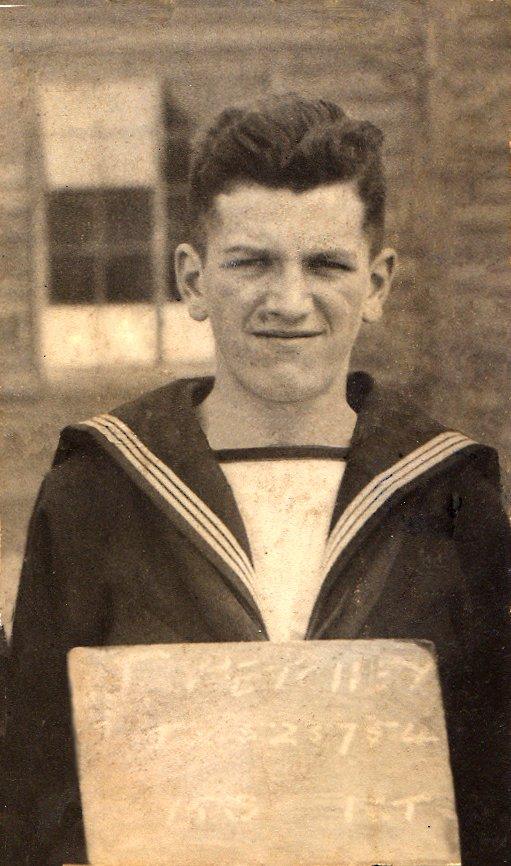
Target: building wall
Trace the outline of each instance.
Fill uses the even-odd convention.
[[[31,278],[32,265],[30,240],[31,222],[30,193],[27,158],[27,132],[25,122],[25,107],[27,103],[27,86],[15,57],[7,44],[0,45],[0,61],[3,72],[3,85],[0,89],[0,335],[2,374],[6,380],[18,383],[21,388],[25,386],[33,371],[32,349],[34,336],[32,319]]]
[[[462,2],[435,6],[434,33],[438,63],[434,87],[433,120],[437,131],[436,184],[445,191],[443,216],[439,223],[443,232],[441,273],[434,297],[435,325],[431,342],[430,404],[433,412],[499,448],[508,490],[511,464],[510,386],[509,342],[511,320],[509,290],[509,212],[506,202],[509,192],[509,165],[506,117],[508,106],[508,74],[505,58],[508,6],[504,3]]]

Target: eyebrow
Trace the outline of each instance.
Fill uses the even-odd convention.
[[[314,248],[305,253],[304,258],[307,259],[319,258],[330,259],[346,259],[353,262],[357,262],[357,253],[341,248],[314,249]],[[270,255],[274,254],[271,249],[263,244],[260,246],[247,244],[245,245],[234,245],[223,250],[223,254],[228,255],[239,253],[252,254],[265,254]]]
[[[269,250],[263,245],[259,246],[253,245],[237,245],[230,247],[223,250],[223,254],[227,254],[228,255],[238,253],[269,253]]]

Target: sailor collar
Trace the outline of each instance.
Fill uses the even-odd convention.
[[[200,426],[195,407],[207,396],[213,384],[213,378],[179,380],[105,414],[99,415],[64,431],[64,436],[79,432],[91,436],[153,501],[182,533],[186,535],[240,591],[249,605],[256,607],[252,593],[255,583],[253,565],[246,531],[231,489]],[[323,562],[323,580],[329,582],[351,550],[392,503],[425,477],[443,470],[465,450],[480,447],[462,433],[445,429],[406,403],[396,394],[378,388],[367,373],[353,373],[348,377],[347,400],[357,413],[357,422],[333,514]]]

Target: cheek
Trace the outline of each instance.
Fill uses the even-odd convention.
[[[253,290],[238,284],[230,284],[228,279],[208,292],[208,312],[212,327],[232,340],[241,333],[244,323],[248,320],[258,303],[258,295]]]
[[[361,320],[363,303],[364,298],[363,294],[357,286],[352,287],[344,285],[331,292],[323,300],[322,306],[325,313],[328,317],[334,327],[344,331],[353,327]]]
[[[218,343],[231,344],[235,343],[240,337],[243,327],[243,306],[232,297],[225,295],[222,298],[217,300],[210,308],[209,318],[215,339]]]

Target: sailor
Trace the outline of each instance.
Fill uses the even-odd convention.
[[[19,817],[12,861],[17,866],[60,866],[64,862],[86,863],[66,672],[66,654],[71,647],[150,643],[368,638],[432,640],[438,657],[465,866],[493,866],[504,861],[506,792],[503,776],[505,597],[508,588],[509,526],[501,504],[496,453],[455,430],[446,429],[394,391],[380,386],[365,372],[349,372],[352,350],[362,325],[379,321],[392,280],[397,255],[384,243],[385,186],[381,159],[382,133],[370,123],[353,120],[332,102],[287,95],[224,111],[202,141],[192,165],[189,196],[190,236],[176,251],[177,282],[191,318],[211,322],[216,348],[216,376],[178,381],[63,432],[52,469],[44,480],[32,518],[13,627],[9,754]]]

